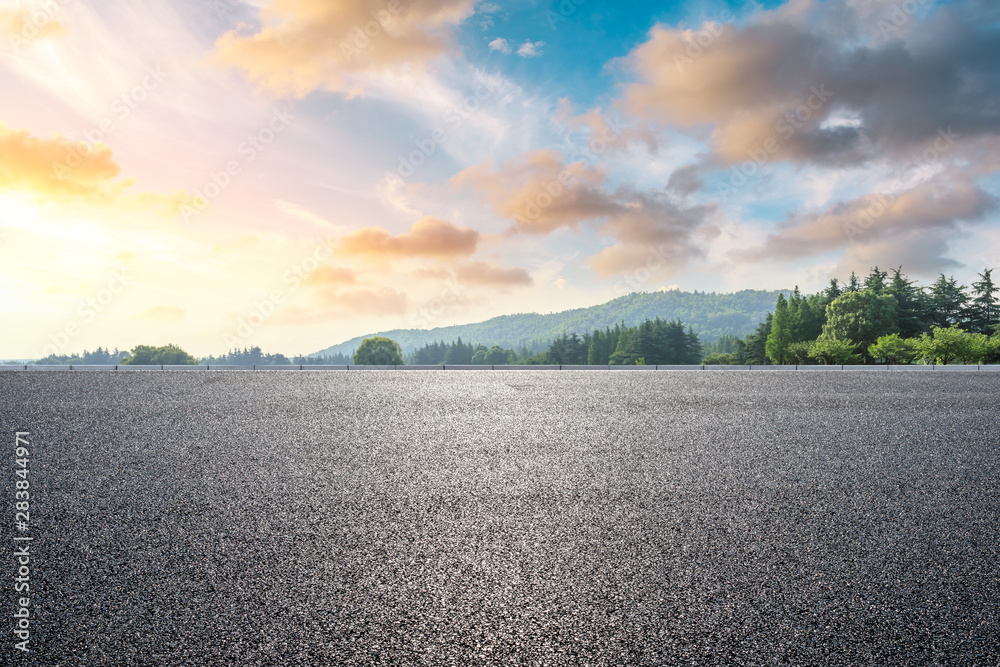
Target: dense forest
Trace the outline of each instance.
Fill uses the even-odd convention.
[[[442,342],[427,344],[410,355],[406,362],[417,365],[509,365],[516,364],[539,365],[553,364],[564,365],[578,365],[695,364],[700,363],[702,353],[698,335],[678,321],[668,321],[657,318],[632,327],[620,323],[582,335],[564,333],[554,339],[543,352],[535,353],[525,346],[519,351],[480,344],[463,343],[461,338],[451,343]]]
[[[440,341],[480,341],[492,346],[516,350],[518,354],[525,348],[534,355],[546,351],[553,340],[565,332],[593,332],[623,323],[628,326],[636,326],[648,319],[679,320],[692,328],[702,341],[714,341],[724,335],[740,337],[753,331],[772,309],[779,292],[788,295],[789,291],[766,291],[746,290],[730,294],[674,291],[630,294],[596,306],[548,314],[521,314],[502,316],[478,323],[425,330],[410,329],[389,331],[355,338],[322,351],[317,354],[352,354],[363,340],[372,336],[384,336],[398,342],[406,356],[417,350]]]
[[[824,291],[807,296],[801,295],[797,289],[787,298],[780,294],[773,312],[751,333],[740,339],[730,336],[722,337],[706,348],[705,364],[848,364],[871,363],[997,363],[1000,359],[1000,332],[998,328],[998,288],[992,278],[992,269],[985,269],[970,287],[958,284],[954,277],[939,276],[932,285],[920,286],[903,275],[902,267],[887,272],[874,267],[863,281],[854,274],[843,284],[835,278]]]

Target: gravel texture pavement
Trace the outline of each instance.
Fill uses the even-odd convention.
[[[14,431],[30,431],[32,651],[27,659],[14,650],[10,614],[4,628],[0,664],[271,665],[379,664],[1000,665],[1000,374],[581,372],[386,372],[378,373],[0,373],[0,428],[5,439],[1,491],[8,537],[14,537]],[[6,539],[4,611],[14,609],[15,549]]]

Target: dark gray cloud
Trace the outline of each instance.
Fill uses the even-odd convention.
[[[689,35],[683,30],[659,26],[628,58],[641,80],[626,88],[625,107],[640,118],[689,128],[704,124],[714,127],[712,138],[715,153],[731,164],[747,160],[749,153],[767,149],[770,159],[847,165],[923,149],[947,129],[965,141],[1000,132],[1000,34],[995,7],[982,2],[959,2],[929,9],[926,16],[905,14],[900,4],[876,3],[864,13],[840,3],[795,3],[762,15],[757,22],[742,27],[724,26],[712,43],[692,49]]]

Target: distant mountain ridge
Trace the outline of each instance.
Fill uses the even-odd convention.
[[[779,293],[789,296],[789,290],[762,291],[746,290],[728,294],[676,291],[632,293],[598,305],[549,314],[527,313],[498,316],[482,322],[442,327],[427,330],[400,329],[375,333],[355,338],[319,351],[315,355],[352,354],[363,339],[376,335],[388,337],[398,342],[406,355],[426,344],[441,341],[451,342],[460,337],[466,342],[519,349],[523,346],[544,345],[564,333],[590,333],[596,328],[603,329],[623,320],[628,327],[656,317],[671,320],[680,319],[686,326],[690,325],[704,342],[711,342],[726,334],[741,336],[751,332],[773,309]]]

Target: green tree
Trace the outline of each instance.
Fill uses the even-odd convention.
[[[1000,325],[996,325],[994,329],[997,333],[987,339],[983,344],[983,355],[980,363],[987,364],[996,364],[1000,363]]]
[[[792,316],[789,311],[788,303],[783,295],[779,293],[773,317],[771,330],[767,338],[765,346],[765,353],[770,360],[777,364],[786,363],[787,349],[792,342]]]
[[[740,338],[731,334],[723,334],[716,341],[703,345],[703,350],[705,354],[731,354],[738,351]]]
[[[702,356],[702,348],[698,337],[689,327],[686,331],[681,321],[670,321],[657,318],[645,321],[636,327],[622,329],[615,352],[610,356],[609,363],[613,365],[634,365],[638,359],[643,359],[648,365],[671,364],[700,364]]]
[[[917,287],[915,282],[907,279],[902,272],[902,267],[892,270],[892,277],[885,289],[885,294],[890,294],[896,298],[899,312],[898,321],[899,333],[904,339],[918,336],[926,331],[929,325],[928,316],[928,297],[922,288]]]
[[[525,364],[530,365],[548,365],[553,363],[553,362],[546,352],[544,352],[531,356],[524,360]]]
[[[868,351],[870,356],[875,359],[882,359],[888,364],[911,364],[916,354],[916,348],[913,340],[901,338],[899,334],[893,333],[879,338],[876,342],[870,346]]]
[[[159,347],[144,345],[136,346],[132,351],[130,356],[126,357],[121,360],[122,365],[198,365],[198,360],[173,343]]]
[[[587,335],[584,339],[575,333],[569,334],[564,333],[551,343],[548,350],[548,355],[556,364],[565,365],[585,365],[588,360],[588,351],[591,345],[591,336]]]
[[[587,364],[592,365],[608,365],[610,362],[610,357],[617,349],[622,332],[625,327],[624,322],[614,324],[614,328],[606,327],[605,331],[595,330],[591,338],[590,346],[587,357]]]
[[[685,343],[683,349],[683,355],[679,354],[677,363],[685,365],[696,365],[701,357],[704,349],[699,337],[689,325],[685,338]]]
[[[806,365],[816,363],[810,354],[816,341],[799,341],[789,345],[787,349],[787,363],[790,363]]]
[[[398,343],[391,339],[384,337],[372,337],[362,341],[353,356],[353,363],[360,366],[377,365],[403,365],[404,361],[402,351]]]
[[[795,337],[795,342],[801,342],[814,341],[821,333],[826,320],[825,316],[826,306],[833,300],[827,298],[825,294],[814,294],[803,300],[799,310],[798,326]]]
[[[878,266],[871,269],[869,275],[864,282],[863,289],[868,290],[877,294],[881,294],[884,290],[886,285],[887,273],[879,270]]]
[[[591,338],[591,345],[588,351],[588,357],[587,361],[588,365],[604,365],[608,362],[606,360],[609,355],[607,348],[608,335],[599,329],[595,329]]]
[[[749,334],[740,342],[739,348],[735,355],[739,365],[766,365],[770,363],[766,353],[766,343],[772,329],[773,317],[772,313],[768,313],[753,333]]]
[[[932,333],[922,335],[915,343],[917,354],[920,358],[924,359],[926,363],[946,365],[958,359],[967,358],[970,354],[970,340],[965,331],[957,326],[945,327],[932,327]]]
[[[458,337],[455,343],[448,347],[444,355],[444,363],[451,365],[471,365],[474,352],[474,348],[471,344],[467,345],[463,343],[461,337]]]
[[[824,326],[822,336],[829,339],[843,341],[850,341],[858,346],[857,351],[867,357],[869,347],[877,341],[879,337],[893,333],[898,333],[898,310],[895,297],[887,294],[879,295],[867,289],[855,292],[848,292],[835,299],[827,308],[827,321]]]
[[[490,365],[504,365],[508,363],[509,356],[509,352],[500,347],[495,345],[487,351],[484,363]]]
[[[713,353],[708,355],[703,359],[702,364],[707,365],[736,365],[735,356],[731,353]]]
[[[994,356],[995,352],[996,343],[1000,342],[1000,339],[992,338],[982,333],[967,334],[967,348],[964,354],[961,354],[959,358],[964,364],[974,364],[989,363]]]
[[[843,292],[837,279],[833,278],[826,289],[825,288],[824,293],[829,303],[841,295]]]
[[[809,356],[823,364],[829,365],[856,364],[861,361],[861,357],[856,352],[856,344],[849,340],[841,340],[829,338],[823,335],[810,348]]]
[[[985,269],[979,276],[980,280],[972,284],[973,295],[968,307],[968,321],[970,329],[983,333],[989,332],[997,322],[998,311],[996,293],[1000,290],[992,279],[992,269]]]
[[[930,325],[944,328],[962,324],[967,310],[968,297],[965,291],[966,287],[959,285],[954,277],[947,278],[941,273],[930,289],[930,308],[931,314]]]

